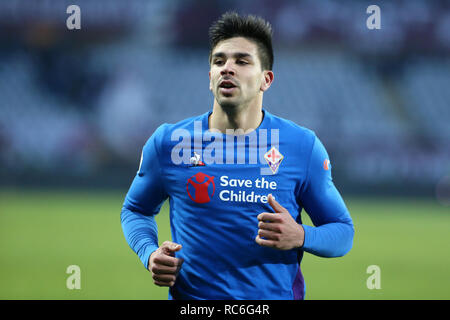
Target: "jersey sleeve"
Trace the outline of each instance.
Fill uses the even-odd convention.
[[[323,145],[319,139],[315,136],[308,166],[305,184],[298,199],[313,222],[314,226],[303,225],[305,232],[305,236],[303,250],[318,256],[327,257],[336,257],[345,255],[352,247],[354,232],[354,228],[352,220],[348,210],[340,194],[332,181],[331,168],[328,155]]]
[[[162,205],[168,196],[165,190],[162,178],[159,158],[160,150],[160,141],[163,132],[162,126],[155,131],[143,147],[139,168],[125,198],[121,213],[121,225],[127,242],[131,248],[139,257],[147,270],[150,254],[158,248],[158,235],[157,226],[154,217],[159,212]]]

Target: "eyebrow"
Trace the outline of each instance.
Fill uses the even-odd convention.
[[[252,55],[248,53],[244,52],[237,52],[232,54],[232,56],[236,58],[248,58],[252,59]],[[217,58],[222,58],[226,57],[226,54],[223,52],[218,52],[212,55],[212,59]]]

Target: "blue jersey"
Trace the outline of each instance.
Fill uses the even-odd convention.
[[[273,115],[263,109],[264,118],[257,130],[240,135],[208,131],[208,119],[211,112],[173,124],[164,124],[157,129],[144,146],[138,171],[126,196],[121,215],[121,221],[126,240],[147,269],[150,254],[158,248],[157,227],[154,218],[167,198],[170,202],[170,222],[173,241],[182,245],[182,249],[175,256],[185,259],[175,284],[169,291],[169,298],[178,299],[303,299],[306,290],[300,267],[303,251],[324,257],[335,257],[344,255],[351,249],[354,231],[352,220],[342,198],[332,182],[331,165],[325,148],[313,132],[292,122]],[[303,225],[305,236],[303,248],[284,251],[258,245],[255,241],[258,229],[258,215],[263,212],[274,212],[266,199],[269,193],[282,205],[298,223],[302,224],[301,213],[304,208],[315,226]]]

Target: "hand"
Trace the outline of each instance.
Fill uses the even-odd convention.
[[[155,284],[159,286],[166,286],[171,287],[175,284],[176,278],[183,262],[183,258],[176,258],[174,253],[182,249],[182,245],[169,241],[165,241],[159,248],[152,253],[149,259],[149,265],[148,270],[152,273],[152,277]]]
[[[304,230],[302,226],[296,222],[288,211],[275,200],[273,196],[270,193],[268,197],[268,202],[273,209],[274,213],[265,212],[258,215],[258,234],[254,241],[262,246],[275,248],[281,250],[288,250],[302,247],[304,242]]]

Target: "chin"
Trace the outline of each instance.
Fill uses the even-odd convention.
[[[222,109],[226,112],[231,112],[237,110],[238,110],[238,108],[239,104],[234,101],[227,99],[220,99],[218,102],[218,103]]]

